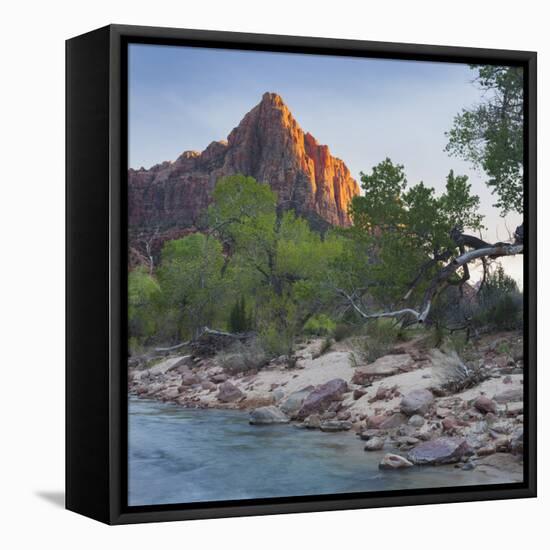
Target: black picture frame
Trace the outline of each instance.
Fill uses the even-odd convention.
[[[536,493],[536,279],[537,57],[535,52],[408,44],[117,25],[110,25],[66,41],[66,508],[109,524],[116,524],[395,506],[534,497]],[[524,390],[524,482],[513,484],[300,497],[133,507],[127,506],[127,344],[126,339],[127,255],[127,47],[128,43],[173,44],[232,49],[304,53],[445,62],[521,65],[525,72],[525,228],[524,295],[526,316]]]

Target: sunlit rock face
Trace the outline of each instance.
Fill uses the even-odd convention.
[[[350,225],[348,207],[352,198],[359,193],[359,188],[343,161],[332,156],[327,146],[319,144],[311,134],[304,133],[279,95],[265,92],[260,103],[244,116],[239,125],[231,131],[226,141],[213,141],[203,152],[185,151],[175,162],[164,162],[148,169],[128,170],[128,217],[131,241],[140,233],[158,232],[160,241],[178,237],[201,223],[200,217],[210,201],[215,184],[222,177],[238,173],[254,177],[258,182],[268,183],[277,194],[279,203],[285,208],[291,208],[314,222],[342,226]]]

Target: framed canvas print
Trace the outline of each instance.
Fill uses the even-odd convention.
[[[536,53],[529,52],[384,43],[111,25],[67,41],[67,508],[110,524],[525,497],[536,495]]]

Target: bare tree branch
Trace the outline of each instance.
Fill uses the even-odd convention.
[[[398,310],[375,313],[369,313],[357,304],[355,293],[350,294],[341,288],[334,288],[335,291],[345,298],[357,313],[365,320],[411,315],[418,324],[426,321],[434,299],[450,282],[451,277],[462,267],[463,273],[461,280],[454,284],[462,285],[470,278],[468,264],[477,259],[484,261],[488,258],[517,255],[523,253],[523,244],[507,244],[497,243],[497,244],[464,252],[454,259],[437,273],[424,295],[421,307],[417,310],[410,308],[403,308]]]

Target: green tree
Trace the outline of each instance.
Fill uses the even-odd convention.
[[[213,202],[209,209],[210,226],[214,228],[220,239],[231,252],[228,271],[244,276],[255,305],[255,321],[269,352],[290,354],[296,337],[300,333],[308,319],[320,309],[329,294],[322,280],[330,263],[341,250],[339,237],[330,234],[324,238],[310,229],[307,221],[298,217],[291,211],[284,212],[278,209],[276,195],[267,185],[256,182],[253,178],[238,175],[222,179],[216,185]]]
[[[235,333],[243,333],[252,329],[252,321],[251,316],[247,312],[246,301],[244,295],[241,295],[240,299],[236,300],[230,312],[229,325],[230,330]]]
[[[477,72],[475,81],[483,93],[483,101],[469,109],[464,109],[455,117],[453,126],[447,134],[449,140],[445,150],[451,154],[472,162],[475,166],[484,170],[488,177],[487,184],[499,198],[496,204],[505,215],[510,211],[523,212],[523,128],[524,118],[523,71],[521,67],[512,67],[485,65],[472,65],[471,68]]]
[[[340,262],[341,266],[338,288],[363,308],[390,310],[412,297],[412,301],[423,294],[431,278],[446,260],[460,251],[460,245],[452,238],[453,230],[479,230],[482,226],[482,217],[478,212],[479,198],[471,193],[471,187],[466,176],[457,176],[451,171],[447,178],[445,192],[437,197],[434,189],[426,186],[422,182],[408,187],[403,165],[395,164],[388,158],[373,168],[372,173],[360,175],[364,194],[353,199],[350,211],[355,226],[346,232],[350,238],[347,242]],[[363,301],[368,296],[369,304]]]
[[[142,267],[138,267],[128,274],[128,308],[129,334],[140,342],[146,341],[154,336],[157,329],[158,309],[158,302],[160,295],[160,288],[155,278],[150,275],[146,269]]]
[[[218,319],[224,303],[223,289],[221,283],[221,274],[224,261],[221,244],[215,239],[201,233],[197,233],[183,238],[166,242],[162,250],[162,259],[158,274],[161,289],[164,325],[163,332],[168,339],[176,341],[182,337],[195,336],[201,328],[212,324]]]

